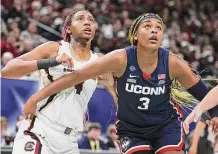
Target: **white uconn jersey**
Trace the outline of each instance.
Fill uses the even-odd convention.
[[[37,112],[37,116],[40,120],[40,117],[45,118],[47,118],[53,122],[68,127],[73,128],[77,127],[78,131],[82,131],[83,130],[83,126],[84,114],[87,108],[88,103],[92,95],[96,88],[97,84],[97,80],[93,79],[89,79],[84,82],[80,87],[82,89],[77,89],[74,87],[69,88],[59,93],[52,99],[52,98],[48,98],[38,103],[38,109],[43,106],[45,107],[39,111],[41,112]],[[53,80],[55,80],[61,77],[66,74],[63,70],[64,66],[62,65],[57,65],[59,66],[52,67],[47,70],[42,70],[41,73],[41,81],[43,86],[45,86],[51,82]],[[98,58],[97,54],[95,54],[90,51],[91,55],[90,59],[88,61],[82,62],[76,61],[71,55],[70,49],[70,45],[68,42],[62,41],[61,40],[61,44],[59,48],[58,54],[60,54],[64,52],[73,59],[74,67],[74,69],[76,69],[91,61],[92,61]],[[49,100],[50,99],[50,103]]]

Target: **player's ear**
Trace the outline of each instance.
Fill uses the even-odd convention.
[[[134,37],[134,40],[137,40],[138,34],[137,32]]]
[[[72,33],[69,26],[68,28],[67,26],[66,31],[69,35],[70,34]]]

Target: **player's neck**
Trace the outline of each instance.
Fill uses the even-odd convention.
[[[71,42],[71,48],[70,48],[72,56],[76,59],[81,60],[89,60],[91,55],[90,54],[90,45],[91,47],[90,43],[82,44],[79,42],[73,41],[75,42]]]
[[[156,50],[152,50],[138,45],[137,48],[137,55],[138,61],[144,65],[151,65],[157,62],[158,56],[158,51]]]

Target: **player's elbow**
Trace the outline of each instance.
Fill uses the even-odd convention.
[[[1,70],[1,77],[6,78],[18,78],[22,77],[22,68],[21,70],[20,65],[22,65],[22,62],[17,61],[16,59],[13,59],[7,63],[5,67]]]
[[[21,75],[14,73],[13,73],[7,69],[3,69],[2,71],[1,69],[1,77],[4,78],[18,78],[23,77]]]

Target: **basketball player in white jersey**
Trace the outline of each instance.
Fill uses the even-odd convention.
[[[31,119],[33,120],[24,120],[16,136],[12,154],[36,154],[40,153],[45,154],[75,154],[79,153],[78,146],[76,140],[76,135],[83,130],[84,114],[86,111],[88,103],[97,85],[97,79],[90,79],[74,87],[69,88],[59,93],[53,95],[37,104],[37,112]],[[42,84],[45,86],[57,79],[65,75],[64,66],[60,63],[67,63],[69,68],[65,68],[65,70],[71,70],[70,68],[74,64],[73,69],[77,69],[83,65],[98,58],[99,55],[92,53],[90,49],[92,40],[95,34],[95,21],[92,15],[87,10],[74,10],[66,19],[62,33],[63,39],[60,43],[50,42],[44,44],[36,48],[28,53],[17,58],[9,62],[1,72],[2,77],[11,78],[17,78],[25,75],[37,70],[40,70]],[[102,77],[102,82],[106,87],[115,99],[114,82],[112,76],[108,75],[106,77]]]

